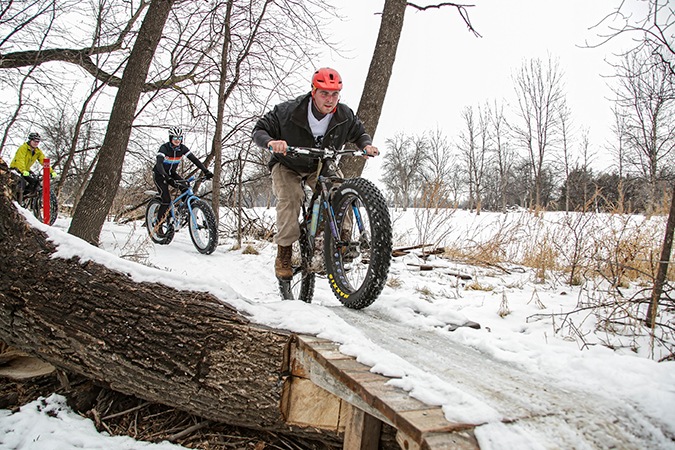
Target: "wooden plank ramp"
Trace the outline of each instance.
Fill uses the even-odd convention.
[[[477,425],[447,422],[440,407],[427,405],[409,396],[406,391],[386,384],[391,378],[370,372],[370,367],[357,362],[355,358],[340,353],[338,345],[330,341],[307,335],[294,335],[290,342],[283,368],[289,375],[284,382],[281,410],[287,423],[300,426],[310,426],[332,431],[344,432],[344,450],[377,450],[382,422],[389,424],[397,430],[396,439],[402,450],[475,450],[480,449],[472,430]]]

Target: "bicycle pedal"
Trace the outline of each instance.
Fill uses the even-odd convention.
[[[352,262],[359,257],[360,253],[360,247],[358,242],[350,241],[341,247],[342,257],[343,262],[348,263]]]

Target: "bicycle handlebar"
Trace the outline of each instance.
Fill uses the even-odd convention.
[[[363,150],[349,150],[345,149],[339,150],[323,149],[304,147],[294,147],[288,146],[286,152],[286,156],[294,156],[303,155],[321,159],[334,158],[341,155],[368,156]]]

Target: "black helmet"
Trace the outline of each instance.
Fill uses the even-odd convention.
[[[40,140],[40,135],[36,132],[31,132],[28,136],[28,141],[35,140]]]
[[[170,140],[174,137],[183,137],[183,132],[181,128],[179,127],[172,127],[168,129],[169,134],[169,138]]]

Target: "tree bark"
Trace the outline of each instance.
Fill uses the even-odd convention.
[[[62,370],[105,382],[113,389],[225,422],[253,427],[279,427],[282,423],[278,410],[280,396],[281,364],[290,333],[253,325],[229,306],[204,293],[179,291],[154,283],[134,283],[128,275],[112,271],[99,264],[71,259],[52,258],[55,248],[41,232],[26,225],[4,194],[0,202],[0,266],[2,285],[8,287],[1,292],[0,337],[4,342],[35,355]],[[6,186],[7,168],[4,164],[0,169]]]
[[[121,172],[135,114],[141,92],[166,21],[175,0],[152,0],[140,29],[122,78],[121,84],[112,109],[105,138],[99,154],[99,160],[90,182],[75,210],[69,233],[81,238],[93,245],[97,245],[101,229],[112,204],[121,179]]]
[[[673,239],[675,232],[675,185],[674,183],[671,198],[671,203],[668,216],[661,256],[658,266],[657,275],[652,293],[652,298],[647,312],[646,323],[648,327],[653,327],[656,322],[658,307],[661,296],[663,292],[663,286],[665,282],[668,270],[673,244]]]
[[[368,134],[373,138],[376,131],[392,72],[403,24],[405,11],[407,4],[407,0],[386,0],[382,15],[382,19],[375,48],[359,105],[357,115],[363,123]],[[341,159],[341,166],[344,176],[348,178],[359,176],[362,172],[365,164],[365,158],[358,156],[346,156]]]

